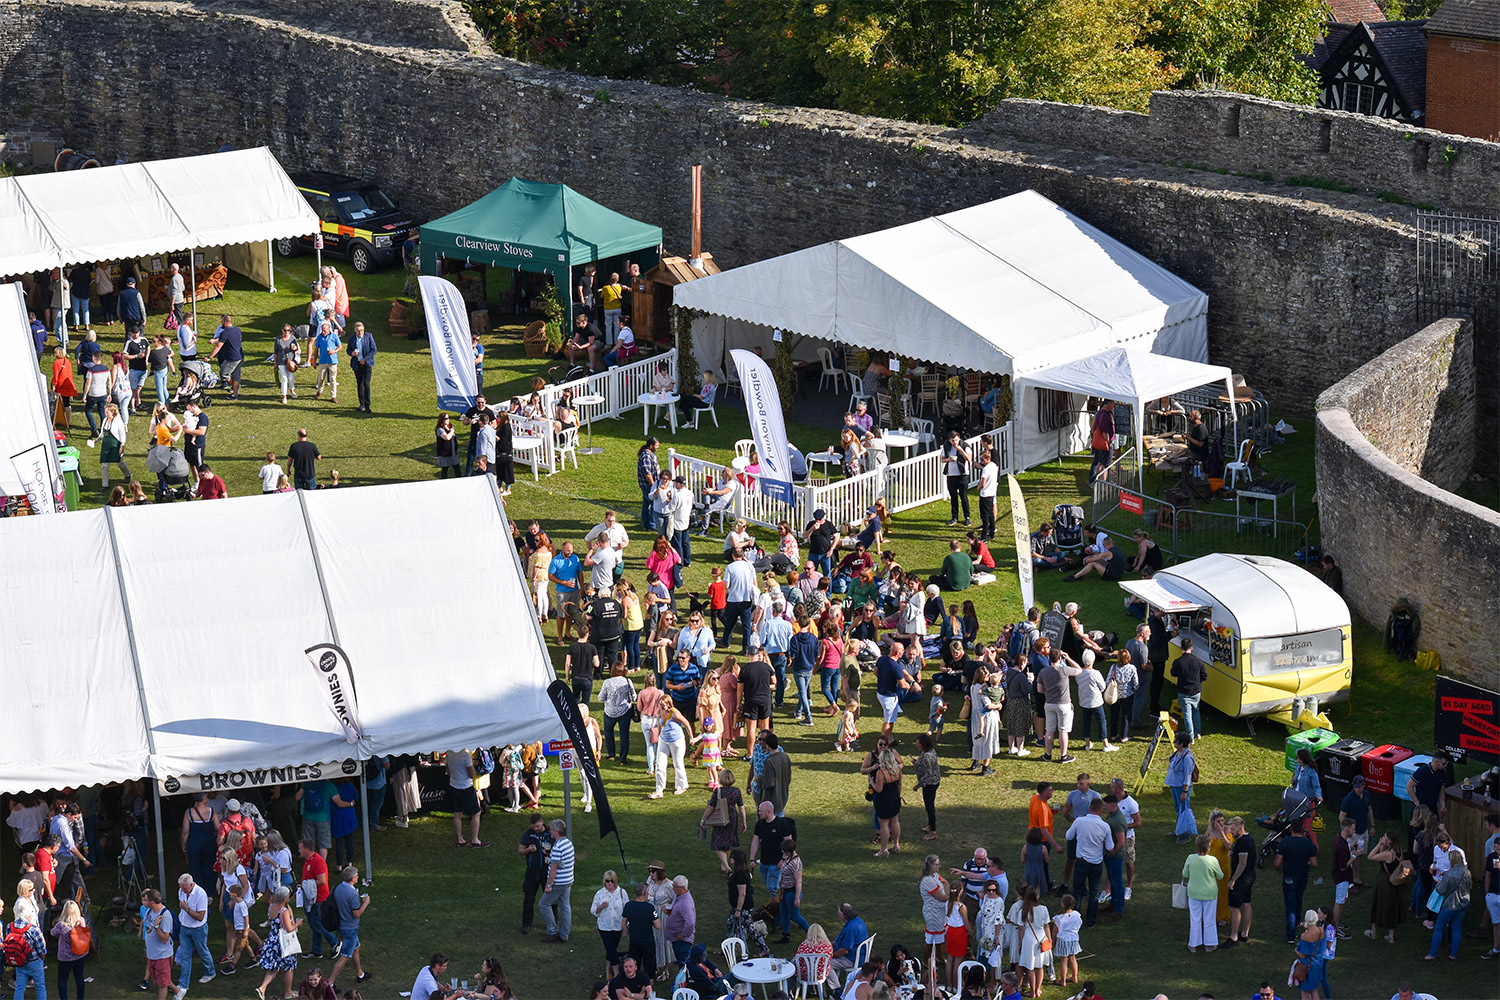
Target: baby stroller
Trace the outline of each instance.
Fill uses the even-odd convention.
[[[1055,506],[1053,512],[1054,542],[1061,550],[1072,550],[1081,548],[1083,543],[1082,532],[1084,521],[1084,512],[1082,507],[1074,504],[1060,504]]]
[[[190,491],[188,466],[183,453],[167,445],[154,444],[148,449],[147,468],[159,477],[155,503],[165,503],[187,499]]]
[[[548,375],[556,386],[584,379],[591,373],[588,366],[580,364],[573,364],[568,366],[557,365],[547,368]]]
[[[1313,813],[1312,800],[1295,789],[1289,787],[1282,790],[1282,807],[1277,813],[1269,817],[1263,816],[1257,819],[1258,825],[1269,831],[1260,848],[1258,866],[1263,867],[1276,855],[1276,845],[1285,837],[1294,822],[1304,821]]]
[[[187,404],[194,403],[205,409],[213,402],[205,390],[217,387],[219,380],[218,376],[207,362],[194,359],[182,361],[181,367],[181,382],[167,405],[171,411],[179,414],[184,412]]]

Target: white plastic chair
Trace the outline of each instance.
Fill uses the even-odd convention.
[[[972,967],[979,968],[988,972],[988,967],[979,961],[969,960],[961,963],[958,968],[957,973],[957,981],[961,990],[965,981],[965,976],[968,969]]]
[[[734,481],[732,491],[714,500],[705,511],[703,523],[706,528],[716,516],[720,532],[724,532],[726,518],[734,516],[735,503],[742,489],[741,483]]]
[[[1228,485],[1232,489],[1236,488],[1237,472],[1244,471],[1247,475],[1247,479],[1250,478],[1250,461],[1255,445],[1253,439],[1248,438],[1241,442],[1239,460],[1226,463],[1224,469],[1229,475]]]
[[[806,1000],[809,986],[815,987],[820,998],[824,997],[824,984],[830,968],[831,956],[823,954],[804,953],[795,955],[797,974],[799,1000]]]
[[[578,468],[578,429],[574,426],[559,433],[555,451],[558,468],[566,468],[567,458],[571,454],[574,468]]]
[[[862,968],[865,963],[871,960],[876,935],[872,934],[857,946],[853,954],[853,966],[856,970]]]
[[[821,364],[819,390],[823,390],[827,381],[831,379],[833,383],[833,388],[837,392],[842,390],[842,380],[847,376],[844,371],[834,366],[831,349],[824,347],[817,350],[817,355]]]
[[[748,952],[747,943],[741,937],[728,937],[721,942],[721,951],[727,967],[732,969],[734,965],[746,960]]]
[[[847,409],[848,412],[855,412],[857,401],[864,400],[869,404],[873,406],[875,402],[875,396],[870,393],[864,392],[857,382],[851,393]]]
[[[931,449],[937,447],[937,440],[935,434],[935,425],[932,420],[923,418],[913,418],[908,421],[909,429],[917,439],[919,448]]]
[[[676,989],[673,993],[672,1000],[702,1000],[697,991],[689,987],[684,986]]]
[[[735,457],[739,457],[748,459],[751,451],[754,447],[754,443],[753,439],[738,439],[734,445]]]
[[[701,407],[695,408],[692,412],[692,422],[686,426],[696,430],[699,426],[701,422],[701,415],[705,413],[711,416],[717,429],[719,425],[716,412],[716,405],[717,395],[720,387],[716,384],[715,388],[714,399],[705,407]]]

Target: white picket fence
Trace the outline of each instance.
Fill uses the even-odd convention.
[[[840,526],[862,520],[877,497],[884,496],[888,509],[893,513],[921,506],[947,497],[939,450],[931,450],[892,464],[879,472],[873,471],[824,485],[795,487],[796,502],[788,504],[755,490],[738,490],[732,510],[735,516],[755,525],[774,528],[783,520],[799,529],[811,520],[812,511],[824,508],[829,519]],[[667,458],[672,475],[683,475],[696,497],[705,486],[718,483],[726,467],[670,449]],[[982,444],[990,443],[1002,474],[1013,471],[1012,423],[967,439],[966,446],[976,461]],[[978,463],[971,463],[970,487],[978,483]]]
[[[592,421],[618,417],[641,406],[637,399],[640,395],[651,392],[654,374],[662,363],[666,363],[675,386],[677,377],[677,350],[673,349],[624,365],[568,382],[547,386],[539,391],[543,412],[553,414],[560,397],[567,390],[574,397],[596,395],[603,398],[604,402],[588,408]],[[542,434],[544,444],[535,457],[549,476],[557,471],[556,442],[553,433]],[[586,422],[580,412],[580,430],[586,434]],[[518,456],[517,460],[530,465],[530,457]]]

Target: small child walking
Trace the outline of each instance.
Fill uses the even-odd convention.
[[[723,568],[715,565],[711,570],[711,581],[708,588],[710,623],[715,632],[722,628],[722,615],[727,605],[727,585],[723,579]]]
[[[718,774],[722,759],[722,752],[714,718],[710,715],[706,715],[701,720],[700,733],[689,742],[700,745],[702,765],[708,770],[710,789],[719,789]]]
[[[945,714],[949,706],[943,698],[943,688],[935,683],[930,690],[931,696],[927,734],[935,740],[940,740],[945,724]]]
[[[841,752],[847,752],[854,749],[854,743],[858,740],[860,735],[857,726],[857,703],[852,700],[846,702],[836,737],[836,751]]]
[[[1069,894],[1065,894],[1060,899],[1061,911],[1054,916],[1053,921],[1057,934],[1054,950],[1054,957],[1060,964],[1061,985],[1066,985],[1070,980],[1075,983],[1079,983],[1079,974],[1077,956],[1081,951],[1080,939],[1079,935],[1083,920],[1082,915],[1075,910],[1076,900]]]

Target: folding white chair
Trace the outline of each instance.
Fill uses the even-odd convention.
[[[711,416],[717,429],[719,425],[716,412],[716,403],[719,386],[715,385],[714,400],[708,406],[695,408],[692,412],[692,422],[686,426],[696,430],[700,426],[702,414],[706,413]]]
[[[835,392],[841,391],[842,381],[847,375],[844,371],[834,366],[830,348],[823,347],[816,351],[821,365],[819,390],[823,390],[827,381],[831,379]]]
[[[1229,474],[1229,488],[1235,489],[1238,472],[1246,472],[1247,479],[1251,478],[1250,462],[1255,446],[1254,439],[1248,438],[1241,442],[1239,459],[1225,464],[1224,468]]]
[[[797,974],[799,1000],[806,1000],[809,986],[815,987],[820,998],[825,997],[824,984],[830,968],[831,956],[822,954],[804,953],[795,955]]]
[[[748,953],[746,942],[741,937],[728,937],[721,942],[721,952],[725,960],[726,966],[731,969],[740,962],[745,961]]]
[[[559,433],[555,451],[556,458],[559,468],[566,468],[567,456],[572,455],[574,469],[578,468],[578,429],[574,426]]]

